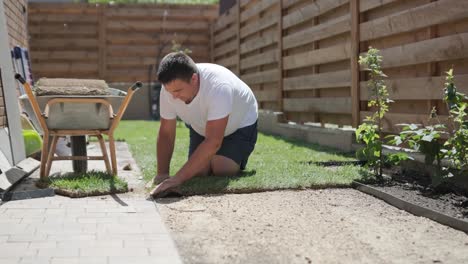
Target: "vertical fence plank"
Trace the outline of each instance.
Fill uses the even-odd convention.
[[[315,112],[313,116],[313,121],[316,122],[320,122],[322,127],[324,127],[324,123],[320,121],[320,114],[319,112]],[[319,73],[319,65],[314,65],[312,70],[314,75]],[[320,97],[320,89],[314,89],[313,92],[313,97]],[[313,45],[312,49],[315,50],[319,49],[318,41],[314,41],[312,45]],[[319,22],[318,17],[314,17],[313,21],[313,25],[315,26],[320,23]]]
[[[283,58],[282,53],[283,55],[283,46],[282,44],[283,40],[282,41],[283,34],[282,28],[283,6],[283,1],[279,0],[278,3],[279,7],[278,8],[278,13],[279,13],[277,17],[278,19],[277,25],[278,29],[278,45],[277,49],[278,55],[278,72],[279,76],[278,85],[278,110],[282,112],[283,110]]]
[[[214,40],[215,42],[214,29],[216,20],[212,20],[214,21],[211,21],[210,30],[210,57],[211,63],[215,63],[214,52]]]
[[[106,35],[107,14],[106,13],[107,9],[105,4],[101,4],[103,5],[99,5],[98,18],[98,41],[99,39],[98,45],[99,55],[98,64],[99,78],[105,80],[106,80],[107,59],[106,48],[106,40],[107,36]]]
[[[429,77],[434,76],[436,76],[438,71],[438,66],[437,62],[429,62],[427,66],[428,75]],[[427,30],[428,39],[430,39],[437,38],[437,34],[438,34],[437,30],[437,26],[429,26]],[[437,100],[428,100],[427,106],[428,104],[428,112],[431,112],[432,108],[437,106]],[[429,3],[437,1],[435,0],[429,0]]]
[[[351,76],[351,86],[352,108],[352,123],[353,127],[357,127],[360,122],[360,92],[359,77],[360,75],[358,62],[359,52],[360,37],[359,36],[359,13],[360,15],[359,6],[359,0],[350,0],[351,22]]]

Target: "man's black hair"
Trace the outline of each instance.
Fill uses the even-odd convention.
[[[177,79],[185,81],[190,82],[191,78],[194,73],[198,74],[198,70],[196,65],[194,61],[187,55],[181,52],[174,52],[168,54],[162,59],[158,69],[157,74],[158,79],[162,84],[166,84],[173,81]]]

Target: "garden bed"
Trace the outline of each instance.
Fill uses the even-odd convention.
[[[445,183],[434,189],[430,185],[430,177],[426,175],[410,170],[391,170],[391,180],[387,180],[383,183],[368,184],[372,187],[401,199],[426,208],[463,220],[468,220],[468,190],[462,188],[464,179],[460,178],[452,178]]]
[[[364,183],[359,181],[355,182],[355,188],[361,191],[379,198],[396,207],[416,215],[426,217],[443,224],[468,233],[468,190],[462,187],[467,185],[468,180],[463,177],[455,177],[448,179],[442,184],[435,188],[431,185],[430,177],[412,170],[398,169],[396,170],[388,170],[383,182],[369,181]]]

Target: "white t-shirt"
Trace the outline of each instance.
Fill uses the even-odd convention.
[[[231,71],[220,65],[205,63],[196,64],[199,71],[200,86],[197,94],[189,104],[187,104],[181,100],[172,98],[174,97],[162,87],[160,95],[160,114],[163,119],[175,119],[177,116],[186,123],[190,125],[200,135],[205,136],[205,129],[207,121],[215,120],[223,118],[229,115],[227,126],[224,135],[230,135],[238,129],[254,124],[258,117],[258,108],[256,99],[251,89]]]

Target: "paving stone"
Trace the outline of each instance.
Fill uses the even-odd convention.
[[[38,249],[38,257],[78,257],[79,255],[79,249],[77,248],[59,248],[61,249],[53,248],[40,248],[42,249]]]
[[[24,257],[20,260],[19,264],[50,264],[51,258],[49,257]]]
[[[7,242],[30,242],[47,241],[47,236],[42,234],[36,234],[38,235],[32,234],[28,234],[30,235],[9,235]]]
[[[2,242],[4,243],[0,243],[0,250],[6,251],[11,250],[15,251],[16,250],[20,250],[27,249],[29,245],[29,242],[20,242],[16,243]],[[2,256],[1,254],[0,257]]]
[[[0,256],[3,257],[21,257],[30,256],[32,257],[37,255],[37,249],[28,249],[28,247],[27,243],[18,243],[18,245],[15,245],[15,243],[3,244],[0,248]]]
[[[123,248],[124,242],[123,240],[96,240],[92,241],[61,241],[57,242],[57,247],[60,248],[86,248],[90,247],[95,248],[107,248],[112,247],[119,248]]]
[[[58,235],[57,236],[65,235],[69,235],[78,236],[82,234],[83,233],[81,228],[78,225],[77,227],[71,228],[66,229],[62,227],[51,228],[43,229],[38,229],[36,233],[39,234],[44,234],[52,236]]]
[[[0,225],[13,225],[21,223],[22,218],[7,218],[3,219],[0,219]],[[4,214],[0,214],[2,217],[6,217],[5,216]]]
[[[107,257],[82,257],[78,258],[53,258],[51,262],[51,264],[107,264]]]
[[[14,225],[0,225],[0,235],[15,235],[26,234],[24,235],[30,234],[34,234],[36,229],[35,226],[31,226],[30,224],[18,224]]]
[[[47,238],[48,241],[58,241],[56,242],[63,241],[91,241],[96,240],[96,236],[95,234],[77,235],[65,235],[61,234],[59,235],[48,235]]]
[[[19,221],[22,224],[40,224],[44,223],[44,222],[46,218],[45,217],[41,217],[31,218],[26,217],[19,219]]]
[[[176,264],[183,263],[178,259],[173,257],[157,256],[152,256],[148,257],[110,257],[109,259],[109,263],[116,264],[126,264],[130,263],[135,264],[149,264],[153,263],[162,264]]]
[[[52,248],[57,248],[58,246],[56,241],[44,241],[42,242],[33,242],[29,243],[28,249],[35,249]]]
[[[89,248],[80,248],[80,255],[85,257],[90,256],[96,257],[101,256],[113,257],[118,256],[127,256],[134,257],[145,256],[149,256],[149,250],[147,247],[135,248],[112,247],[104,248],[91,248],[87,247]]]
[[[14,264],[19,263],[21,258],[19,257],[0,257],[0,264]]]
[[[110,217],[79,217],[78,219],[77,217],[77,222],[80,223],[113,223],[117,222],[118,219]]]

